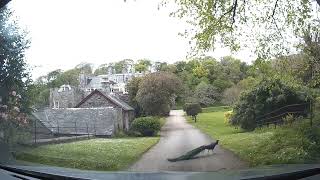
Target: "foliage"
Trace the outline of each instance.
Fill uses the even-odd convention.
[[[228,125],[230,124],[230,121],[233,115],[233,111],[228,111],[224,113],[224,123]]]
[[[303,163],[311,163],[319,157],[319,149],[320,131],[318,126],[310,127],[308,120],[295,121],[291,126],[280,126],[279,128],[267,127],[248,132],[244,132],[240,129],[237,129],[224,123],[224,113],[227,111],[219,111],[207,113],[202,113],[198,115],[199,123],[193,123],[192,119],[188,117],[188,122],[195,126],[215,139],[219,139],[222,146],[232,151],[240,157],[240,158],[249,162],[250,166],[254,166],[274,164]],[[320,124],[317,120],[316,124]]]
[[[131,125],[131,130],[134,131],[138,132],[143,136],[152,136],[156,135],[159,130],[160,132],[161,124],[159,118],[155,117],[154,117],[148,116],[150,117],[142,117],[134,119]]]
[[[192,116],[192,117],[196,123],[197,119],[197,115],[202,112],[202,110],[200,104],[196,103],[188,103],[184,105],[184,110],[188,116]]]
[[[318,18],[314,12],[316,7],[313,1],[309,1],[301,0],[295,1],[259,0],[250,1],[218,0],[199,1],[187,0],[177,0],[173,2],[176,4],[177,10],[171,13],[171,15],[182,19],[191,25],[190,30],[186,30],[182,35],[189,38],[196,54],[199,50],[208,51],[216,47],[217,42],[221,43],[225,46],[230,47],[231,50],[237,50],[243,47],[256,47],[256,53],[260,56],[270,56],[282,53],[287,53],[295,44],[290,40],[296,37],[302,37],[304,30],[311,26],[314,30],[318,27],[315,23]],[[173,1],[165,0],[163,4],[171,3]],[[316,2],[320,5],[320,1]]]
[[[142,80],[143,79],[139,77],[135,77],[130,80],[126,86],[128,92],[129,98],[129,105],[131,105],[135,110],[135,116],[137,117],[141,117],[139,116],[143,115],[143,111],[142,108],[137,101],[136,96],[139,89],[140,84]]]
[[[21,109],[23,111],[28,111],[30,101],[29,103],[26,93],[29,83],[31,82],[27,68],[28,68],[24,58],[25,56],[25,51],[29,45],[29,41],[27,37],[27,33],[22,29],[21,30],[16,22],[16,19],[12,16],[13,12],[5,7],[0,9],[0,98],[2,99],[2,103],[5,104],[9,101],[8,97],[10,92],[14,91],[20,94],[21,98],[20,102],[22,106]]]
[[[231,105],[235,104],[238,100],[239,97],[241,93],[241,89],[236,85],[233,86],[229,88],[224,91],[223,96],[222,102],[227,105]]]
[[[176,94],[181,90],[181,82],[174,74],[165,72],[158,72],[154,73],[148,74],[143,78],[136,96],[136,100],[143,109],[144,112],[148,115],[158,115],[162,116],[164,115],[168,115],[170,109],[172,97]]]
[[[197,85],[195,89],[194,96],[195,102],[198,102],[202,107],[206,107],[215,104],[215,103],[220,101],[220,95],[217,90],[216,88],[211,85],[206,84],[208,83],[202,82],[201,83]]]
[[[135,71],[140,72],[145,72],[150,69],[148,68],[151,67],[151,61],[146,59],[142,59],[137,61],[139,62],[136,64],[135,63],[134,69],[135,67]]]
[[[109,72],[108,73],[109,68],[108,70],[109,66],[109,64],[101,64],[96,70],[95,68],[94,75],[98,76],[99,75],[108,74]]]
[[[305,44],[303,50],[309,58],[306,58],[307,61],[303,64],[305,64],[305,79],[304,79],[309,87],[319,87],[320,85],[320,69],[319,71],[320,63],[320,35],[319,30],[315,30],[310,28],[308,28],[305,33],[304,36],[304,40]],[[319,21],[316,23],[318,27],[319,25]]]
[[[240,81],[235,85],[231,86],[233,87],[228,88],[224,91],[223,96],[222,102],[227,105],[232,105],[236,103],[239,99],[241,93],[248,90],[252,89],[257,83],[258,80],[250,76],[251,77],[247,77],[247,78]]]
[[[286,105],[295,104],[300,104],[308,102],[310,98],[311,98],[306,90],[301,87],[287,84],[279,79],[273,79],[269,80],[265,79],[258,84],[254,89],[243,94],[240,98],[239,102],[235,105],[234,110],[234,115],[231,121],[233,125],[240,125],[242,129],[248,130],[252,130],[256,128],[256,118]]]
[[[44,164],[56,166],[82,169],[91,170],[100,170],[104,171],[121,170],[126,169],[130,165],[140,158],[141,155],[158,142],[159,138],[157,137],[150,137],[148,138],[126,138],[104,139],[96,139],[86,140],[68,143],[57,144],[40,146],[19,152],[15,155],[18,160],[28,161],[36,163]]]
[[[16,91],[13,91],[9,93],[6,104],[0,101],[0,140],[2,140],[8,144],[10,145],[15,144],[20,140],[15,137],[18,137],[18,131],[20,131],[28,125],[27,114],[23,112],[21,112],[21,95],[16,93]]]

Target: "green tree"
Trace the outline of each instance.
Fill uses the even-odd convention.
[[[287,105],[296,104],[301,104],[309,102],[311,97],[307,90],[303,87],[295,84],[290,84],[280,79],[264,79],[254,88],[249,91],[242,94],[239,100],[235,106],[233,110],[234,114],[230,122],[235,125],[240,125],[242,129],[249,130],[254,130],[257,126],[257,120],[263,120],[258,118],[264,115]],[[264,120],[265,124],[267,122],[271,123],[275,119],[265,118]]]
[[[133,60],[129,59],[125,59],[114,63],[111,63],[110,66],[113,67],[113,68],[116,74],[117,73],[125,73],[129,71],[129,69],[128,69],[130,64],[133,64]]]
[[[139,104],[147,115],[168,115],[170,110],[171,102],[172,98],[181,90],[181,82],[176,75],[166,72],[155,72],[157,73],[152,73],[145,76],[142,81],[137,92],[136,99]]]
[[[1,134],[0,141],[4,141],[10,145],[18,140],[17,131],[18,131],[22,134],[23,127],[28,124],[26,113],[30,111],[30,101],[27,96],[27,92],[31,81],[27,69],[27,65],[24,58],[25,56],[25,51],[29,44],[26,33],[20,29],[12,15],[13,12],[4,7],[0,9],[0,130]]]
[[[21,95],[22,98],[20,102],[22,105],[22,111],[26,111],[29,106],[29,102],[26,96],[28,85],[31,82],[24,57],[25,57],[25,51],[29,45],[29,41],[27,38],[27,34],[21,29],[19,27],[14,20],[11,19],[13,12],[6,8],[2,8],[0,11],[0,98],[3,104],[5,104],[8,102],[9,92],[14,91]]]
[[[94,71],[94,75],[97,75],[95,76],[100,75],[107,74],[108,72],[108,70],[109,64],[102,64]]]
[[[148,71],[149,67],[151,67],[151,65],[152,65],[150,60],[145,59],[141,59],[140,61],[139,59],[137,64],[135,64],[135,71],[141,72],[145,72]]]
[[[167,69],[168,64],[165,62],[155,62],[154,67],[155,65],[155,70],[158,71],[166,71]]]
[[[195,102],[199,103],[202,107],[206,107],[214,104],[220,101],[221,97],[220,93],[219,93],[215,87],[204,82],[201,82],[196,86],[193,97],[194,97]]]
[[[241,69],[241,61],[230,56],[226,56],[221,59],[221,63],[222,67],[223,75],[236,84],[236,83],[240,81],[243,76]]]
[[[259,80],[254,78],[250,76],[250,77],[247,78],[242,80],[238,83],[237,84],[232,86],[233,87],[228,88],[224,91],[223,96],[222,102],[225,104],[229,105],[233,105],[238,101],[240,96],[242,92],[250,90],[255,87]]]
[[[306,64],[305,62],[306,67],[305,72],[307,72],[307,74],[305,74],[305,79],[309,86],[312,87],[319,87],[320,85],[320,35],[319,31],[315,31],[313,32],[309,29],[305,32],[304,39],[305,45],[303,49],[306,54],[309,55],[309,58],[306,58]]]
[[[199,77],[197,78],[207,77],[208,73],[209,73],[207,69],[202,65],[198,65],[200,66],[196,66],[192,71],[194,76]]]
[[[195,123],[196,121],[197,123],[197,115],[202,112],[202,110],[200,104],[196,103],[188,103],[184,105],[184,110],[188,116],[192,116],[192,117]]]
[[[138,92],[142,79],[142,77],[135,77],[130,80],[126,86],[126,87],[128,91],[129,99],[129,103],[135,110],[135,114],[138,118],[139,117],[144,114],[143,113],[142,107],[140,106],[136,98]]]

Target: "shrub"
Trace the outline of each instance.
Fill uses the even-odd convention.
[[[266,151],[272,152],[273,155],[269,157],[270,164],[281,163],[281,164],[290,163],[304,163],[319,158],[320,140],[320,132],[319,128],[315,127],[310,127],[309,123],[306,123],[306,121],[296,121],[290,126],[283,126],[283,128],[278,128],[274,133],[270,139],[259,145],[262,151]],[[265,153],[261,152],[259,153]]]
[[[233,114],[233,113],[232,109],[231,111],[228,111],[224,113],[224,123],[228,125],[229,123],[230,125],[230,121]]]
[[[188,116],[192,116],[195,122],[196,122],[196,117],[198,114],[198,113],[202,112],[202,111],[201,107],[199,103],[187,103],[186,105],[185,103],[184,110],[187,114]]]
[[[249,130],[253,130],[257,127],[256,118],[258,117],[287,105],[294,104],[300,104],[305,103],[309,101],[310,97],[307,90],[302,87],[290,85],[284,82],[279,79],[273,79],[271,80],[264,80],[259,83],[255,88],[250,91],[243,93],[234,108],[234,115],[231,120],[231,123],[235,125],[240,125],[242,129]]]
[[[161,126],[159,118],[153,117],[139,117],[141,118],[137,118],[132,122],[131,126],[131,130],[137,132],[138,132],[143,136],[152,136],[154,135],[160,130]]]

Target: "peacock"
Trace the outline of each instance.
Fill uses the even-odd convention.
[[[208,151],[211,150],[213,151],[216,145],[218,145],[219,140],[216,140],[216,142],[214,142],[208,145],[203,145],[190,151],[183,155],[179,157],[175,158],[168,158],[168,161],[173,162],[184,160],[188,160],[191,159],[198,154],[203,151],[207,149]]]

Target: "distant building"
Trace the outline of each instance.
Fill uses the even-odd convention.
[[[53,134],[58,135],[79,135],[83,134],[104,135],[110,136],[121,130],[128,131],[130,127],[130,125],[134,118],[134,109],[125,102],[113,95],[114,93],[103,92],[97,89],[90,92],[86,92],[79,88],[66,85],[62,85],[60,88],[50,89],[50,108],[35,112],[33,114],[40,122],[40,124]]]
[[[129,130],[130,125],[134,118],[134,109],[127,104],[128,100],[128,93],[126,89],[126,85],[132,78],[144,76],[144,73],[135,73],[132,65],[121,73],[115,74],[113,68],[108,68],[106,74],[97,76],[91,75],[80,74],[78,87],[67,85],[60,86],[62,87],[50,89],[49,108],[34,113],[34,116],[38,118],[44,126],[54,134],[83,134],[88,133],[98,135],[111,135],[120,130]]]
[[[49,106],[51,108],[72,108],[74,107],[84,98],[85,94],[82,90],[76,87],[73,87],[69,85],[63,85],[59,88],[54,88],[50,89]]]
[[[137,77],[141,77],[145,75],[142,73],[127,73],[125,74],[110,74],[94,76],[81,74],[79,78],[80,86],[80,88],[87,92],[90,92],[97,89],[98,90],[106,92],[117,92],[125,94],[127,94],[126,85],[132,78]]]

